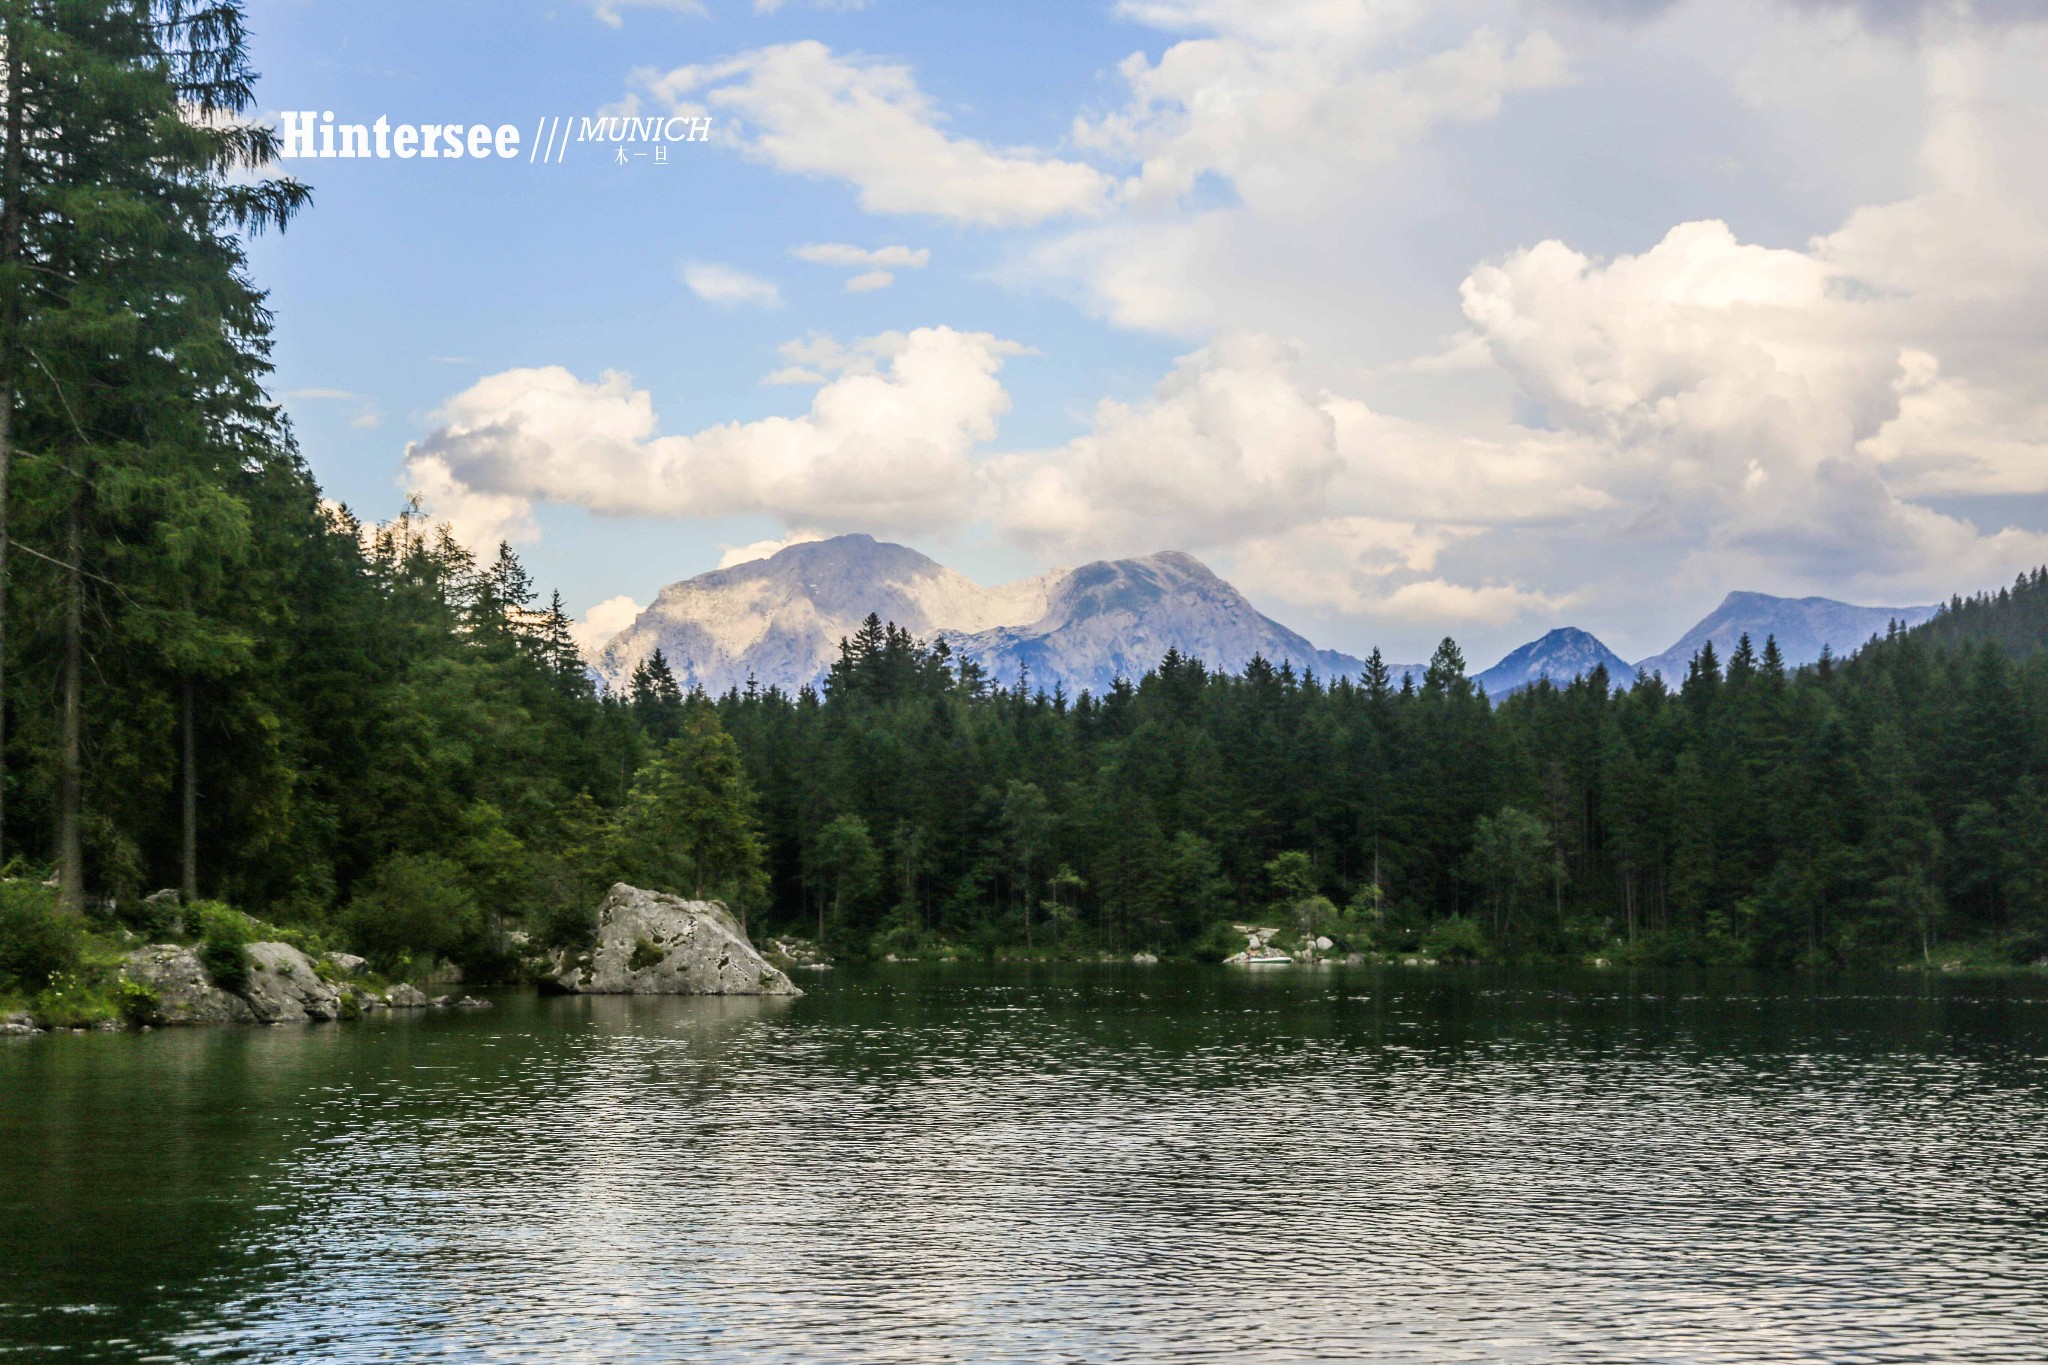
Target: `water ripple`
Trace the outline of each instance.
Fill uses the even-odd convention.
[[[801,1001],[504,999],[498,1012],[335,1028],[49,1040],[0,1052],[0,1229],[15,1252],[0,1268],[0,1356],[58,1351],[69,1359],[327,1359],[890,1361],[2039,1361],[2047,1335],[2048,1001],[2018,985],[1650,981],[1536,974],[1294,973],[1279,981],[1204,969],[1009,972],[902,968],[837,974]]]

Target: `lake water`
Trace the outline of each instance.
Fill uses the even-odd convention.
[[[0,1039],[0,1359],[738,1361],[1384,1360],[1389,1361],[2023,1361],[2048,1357],[2048,987],[2038,981],[1637,976],[1594,972],[907,966],[826,974],[801,1001],[502,998],[494,1011],[387,1017],[353,1025]]]

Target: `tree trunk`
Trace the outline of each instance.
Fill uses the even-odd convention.
[[[0,865],[5,861],[6,769],[6,679],[7,657],[6,621],[8,577],[8,479],[12,454],[12,412],[14,401],[14,388],[7,378],[0,378]],[[12,356],[0,357],[0,376],[11,367]]]
[[[66,519],[66,592],[60,740],[60,772],[58,820],[59,910],[82,916],[84,909],[83,863],[81,830],[82,782],[81,724],[83,653],[83,594],[81,572],[81,507],[83,483],[73,493]]]
[[[5,150],[0,156],[0,270],[9,272],[4,298],[0,300],[0,863],[5,858],[6,618],[8,575],[8,477],[11,467],[16,335],[20,319],[17,287],[11,279],[11,269],[20,259],[22,226],[19,205],[24,125],[18,63],[20,47],[18,15],[9,8],[7,29],[8,59],[4,122]]]
[[[197,839],[198,798],[197,754],[195,716],[195,682],[188,676],[182,681],[182,767],[181,892],[184,903],[189,905],[199,899]]]

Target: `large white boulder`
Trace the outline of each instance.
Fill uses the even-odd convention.
[[[247,999],[214,985],[193,948],[171,945],[152,945],[129,953],[122,972],[130,979],[150,989],[156,996],[160,1018],[167,1023],[255,1023],[256,1016]]]
[[[688,900],[619,883],[613,886],[599,909],[597,943],[592,953],[560,964],[554,979],[564,990],[588,994],[802,995],[802,991],[752,947],[743,929],[721,902]]]
[[[312,961],[296,948],[282,942],[260,942],[247,945],[249,968],[244,994],[259,1023],[330,1021],[340,1018],[342,1007],[341,990],[320,977]]]
[[[247,944],[248,973],[241,990],[231,991],[213,984],[194,948],[156,944],[130,953],[123,967],[124,975],[155,992],[160,1018],[167,1023],[284,1023],[335,1020],[342,1014],[342,992],[319,976],[311,960],[294,947],[277,941]]]

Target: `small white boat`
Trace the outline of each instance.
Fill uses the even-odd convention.
[[[1294,959],[1285,953],[1270,949],[1263,949],[1255,953],[1248,953],[1244,959],[1244,965],[1252,967],[1294,965]]]

